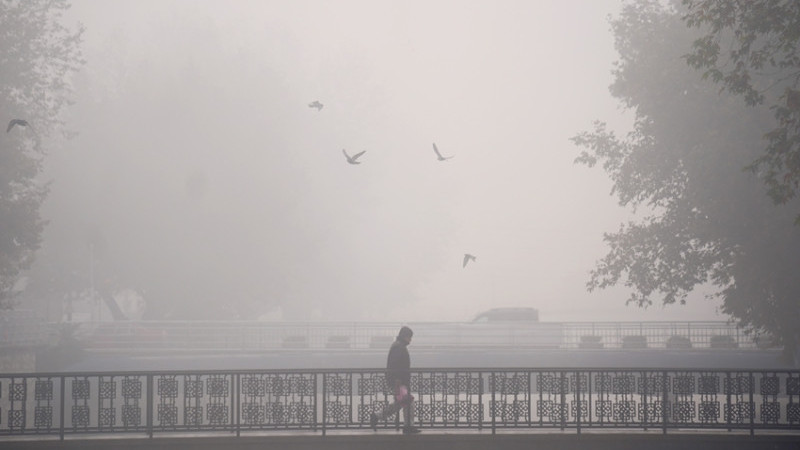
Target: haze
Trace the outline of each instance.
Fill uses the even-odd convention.
[[[615,54],[607,16],[618,12],[619,1],[403,1],[127,1],[75,0],[67,22],[85,24],[85,68],[76,79],[76,101],[65,120],[79,135],[48,154],[46,175],[53,183],[43,214],[49,221],[37,271],[45,261],[62,261],[86,281],[91,264],[94,281],[140,292],[147,302],[147,318],[164,319],[370,320],[375,321],[466,320],[493,306],[535,306],[544,320],[723,320],[701,292],[686,306],[625,307],[625,288],[587,293],[588,272],[606,251],[601,233],[615,230],[628,215],[609,194],[611,183],[602,171],[572,164],[578,152],[568,138],[601,118],[623,132],[631,121],[608,92]],[[347,164],[342,149],[352,154],[365,150],[358,165]],[[433,142],[451,160],[438,162],[431,146]],[[462,269],[465,252],[478,258]],[[307,105],[316,99],[325,106],[319,111]]]

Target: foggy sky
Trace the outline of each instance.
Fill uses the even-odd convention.
[[[182,309],[226,306],[245,318],[271,311],[288,320],[467,320],[493,305],[539,307],[542,320],[722,320],[700,292],[689,305],[644,310],[623,305],[628,293],[622,288],[586,293],[587,273],[606,252],[601,233],[615,230],[628,215],[610,195],[611,183],[601,170],[572,164],[579,151],[567,139],[600,118],[617,130],[628,130],[630,119],[608,92],[615,53],[607,15],[617,13],[619,1],[411,1],[123,1],[75,0],[67,20],[84,23],[86,67],[76,78],[77,97],[66,121],[79,135],[48,155],[46,175],[54,181],[43,213],[49,221],[42,252],[66,252],[87,262],[86,236],[94,236],[98,275],[143,292],[149,308],[174,315]],[[346,164],[342,148],[352,154],[366,149],[357,166]],[[431,143],[454,159],[437,162]],[[463,253],[476,254],[477,261],[462,269]],[[306,106],[315,99],[326,105],[319,112]]]

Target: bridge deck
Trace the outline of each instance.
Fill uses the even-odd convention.
[[[0,448],[20,450],[51,449],[49,448],[90,450],[109,449],[134,450],[178,450],[185,449],[268,450],[272,449],[311,450],[353,450],[382,448],[382,450],[421,449],[494,450],[500,448],[507,450],[525,449],[548,450],[594,449],[637,450],[644,448],[651,450],[696,449],[708,450],[769,449],[778,450],[789,449],[796,450],[800,445],[800,435],[773,433],[751,436],[738,433],[674,433],[663,435],[659,432],[604,432],[576,434],[572,431],[539,433],[501,433],[494,435],[485,431],[465,433],[429,432],[413,436],[406,436],[393,432],[350,432],[321,436],[317,434],[269,434],[240,436],[220,435],[188,436],[184,434],[173,436],[163,436],[150,439],[141,437],[111,438],[106,436],[74,437],[64,440],[0,439]]]

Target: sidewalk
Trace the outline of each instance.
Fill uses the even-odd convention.
[[[455,448],[462,450],[574,450],[588,449],[595,450],[671,450],[676,449],[729,450],[746,449],[795,450],[800,449],[800,434],[769,433],[752,437],[748,434],[730,433],[700,433],[690,432],[678,434],[611,432],[574,434],[575,431],[538,433],[459,433],[430,430],[419,435],[405,436],[394,431],[330,433],[325,437],[318,434],[283,434],[275,433],[235,437],[231,434],[163,436],[153,438],[94,435],[60,441],[56,439],[35,440],[31,437],[10,439],[5,437],[0,438],[0,449],[28,450],[39,449],[71,449],[91,450],[110,449],[133,450],[200,450],[204,449],[249,450],[354,450],[379,448],[383,450],[417,449],[444,450]]]

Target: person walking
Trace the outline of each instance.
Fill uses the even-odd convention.
[[[395,401],[379,414],[371,413],[370,424],[373,430],[377,430],[377,423],[397,413],[400,409],[404,409],[404,421],[403,434],[415,434],[420,432],[419,428],[413,426],[413,404],[414,398],[410,393],[410,357],[407,347],[410,343],[414,332],[408,326],[403,326],[400,330],[396,339],[390,348],[387,360],[387,366],[386,377],[387,385],[393,388]]]

